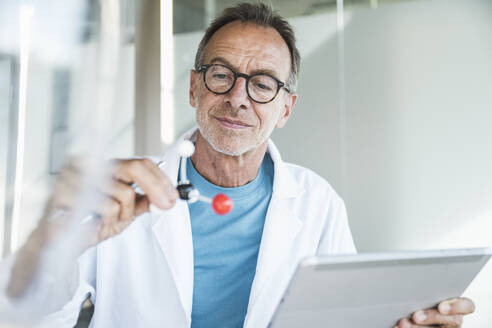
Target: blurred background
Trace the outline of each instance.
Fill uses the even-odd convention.
[[[286,127],[275,132],[273,137],[285,160],[309,167],[327,179],[345,200],[356,245],[360,252],[486,246],[492,246],[492,130],[492,0],[305,0],[262,1],[270,4],[294,25],[302,58],[298,92],[300,98]],[[19,248],[40,219],[55,177],[69,156],[94,152],[94,134],[104,139],[99,154],[105,158],[160,154],[181,134],[194,125],[194,110],[188,103],[189,74],[198,44],[207,25],[223,9],[241,1],[217,0],[154,0],[62,1],[26,2],[23,16],[14,1],[6,0],[0,7],[0,173],[0,246],[4,257]],[[477,302],[477,313],[466,319],[464,327],[490,327],[492,321],[492,265],[488,265],[465,293]],[[109,66],[114,70],[106,72],[111,79],[101,78],[101,72]]]

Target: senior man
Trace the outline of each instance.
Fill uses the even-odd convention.
[[[95,305],[92,327],[266,327],[300,259],[308,255],[354,253],[355,249],[347,220],[343,202],[326,181],[308,169],[283,162],[276,147],[269,138],[273,130],[284,126],[291,114],[297,99],[296,84],[300,61],[293,31],[289,23],[265,5],[244,3],[225,10],[208,28],[198,48],[194,69],[190,75],[190,104],[195,108],[198,128],[181,137],[195,142],[195,152],[187,164],[187,177],[204,195],[212,196],[223,191],[235,202],[234,210],[226,216],[217,216],[203,203],[189,204],[179,200],[175,187],[178,178],[179,158],[177,147],[171,148],[161,160],[167,163],[162,171],[149,159],[120,160],[114,163],[112,188],[98,191],[106,195],[105,205],[98,210],[101,220],[94,247],[89,248],[79,259],[78,274],[72,282],[71,299],[61,310],[49,316],[46,322],[68,327],[74,326],[82,302],[89,294]],[[473,311],[473,302],[461,298],[444,302],[434,309],[420,311],[398,323],[399,327],[460,327],[463,315]],[[131,187],[136,182],[148,196],[138,196]],[[164,210],[160,213],[149,213],[150,202]],[[55,196],[53,206],[59,205]]]

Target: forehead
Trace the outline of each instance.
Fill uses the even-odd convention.
[[[231,23],[227,24],[216,31],[205,47],[204,59],[204,63],[208,63],[216,57],[224,58],[234,66],[233,68],[250,73],[250,71],[265,69],[277,73],[279,78],[287,79],[290,71],[290,53],[287,45],[278,32],[273,28],[260,26],[250,23],[244,23],[236,21]]]

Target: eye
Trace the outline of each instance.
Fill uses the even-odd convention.
[[[262,90],[268,91],[272,90],[269,86],[259,82],[257,82],[255,83],[255,87],[256,87]]]
[[[224,79],[228,78],[228,75],[227,74],[219,73],[215,73],[213,76],[213,78],[218,79]]]

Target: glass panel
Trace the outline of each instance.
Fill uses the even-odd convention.
[[[81,177],[69,191],[74,193],[72,214],[74,218],[81,219],[87,216],[97,203],[93,192],[86,191],[96,179],[106,180],[104,160],[110,157],[128,157],[134,155],[134,71],[135,67],[134,44],[135,20],[138,8],[133,0],[108,0],[103,2],[95,1],[1,2],[0,7],[0,20],[3,24],[0,42],[0,240],[4,246],[4,256],[16,250],[23,244],[45,213],[47,201],[52,194],[54,181],[70,157],[78,156],[74,163],[98,163],[89,174]],[[69,259],[80,238],[80,221],[68,225],[62,235],[66,242],[43,253],[43,260],[51,258],[41,269],[56,271],[61,268],[69,269]],[[40,307],[33,298],[26,301],[25,308],[13,309],[5,307],[3,293],[0,297],[2,322],[10,315],[17,320],[34,320]],[[49,308],[52,300],[59,299],[58,290],[53,290],[42,306]]]
[[[5,207],[6,203],[5,200],[7,188],[7,164],[9,145],[9,118],[11,84],[11,62],[8,56],[0,56],[0,249],[3,249],[5,222]],[[0,255],[4,252],[0,251]]]
[[[134,79],[134,23],[137,9],[133,1],[108,1],[103,2],[65,1],[33,2],[26,3],[10,2],[0,4],[0,16],[2,23],[0,47],[0,73],[0,182],[1,238],[4,255],[16,250],[22,245],[43,215],[53,188],[53,183],[61,168],[65,166],[69,156],[81,156],[99,163],[109,157],[127,157],[133,155]],[[75,199],[74,213],[87,215],[95,203],[94,197],[83,197],[84,183],[104,176],[104,165],[100,165],[92,174],[84,177],[76,187],[82,189]],[[58,266],[62,269],[78,235],[77,229],[70,226],[66,233],[67,243],[53,250],[58,260],[57,265],[45,266],[49,270]],[[37,311],[26,307],[26,312],[16,319],[34,319]],[[10,314],[2,302],[1,315]],[[51,298],[57,299],[56,290]],[[49,301],[42,306],[50,307]]]
[[[101,8],[95,2],[87,8],[76,2],[62,5],[51,2],[47,4],[31,7],[32,11],[25,26],[25,34],[29,43],[25,52],[28,56],[25,62],[26,81],[23,92],[17,83],[12,83],[14,99],[25,93],[25,115],[20,118],[24,130],[18,131],[15,124],[0,130],[4,134],[11,130],[13,134],[10,139],[1,137],[2,142],[15,143],[19,136],[20,143],[13,148],[18,150],[7,158],[6,147],[2,147],[2,175],[7,162],[13,163],[13,169],[9,171],[9,176],[15,176],[15,181],[21,181],[20,192],[13,198],[20,203],[16,206],[12,197],[5,205],[14,207],[12,231],[4,231],[11,240],[11,251],[22,244],[39,220],[51,191],[52,180],[63,166],[68,155],[91,153],[94,147],[89,134],[100,128],[94,122],[94,109],[101,106],[96,96],[99,84],[98,75],[101,49],[98,37],[100,28],[98,24]],[[113,59],[117,64],[118,84],[107,90],[114,91],[116,95],[107,95],[108,115],[115,110],[109,126],[105,127],[104,136],[109,142],[103,156],[129,156],[133,154],[133,103],[134,47],[133,42],[135,7],[133,1],[123,1],[115,9],[121,13],[120,28],[120,46],[117,50],[118,58]],[[2,82],[0,100],[2,104],[2,124],[7,124],[9,111],[8,101],[9,83],[8,61],[2,60],[0,65]],[[22,37],[15,23],[9,26],[13,36],[9,43],[4,41],[4,51],[11,52],[16,56],[16,47],[22,48]],[[12,11],[11,16],[19,15],[20,7],[12,5],[6,8]],[[12,106],[11,115],[20,115],[16,106]],[[22,149],[22,159],[15,156]],[[63,16],[55,16],[65,10]],[[2,193],[2,204],[6,200]],[[20,71],[14,77],[20,78]],[[3,223],[11,218],[3,218]],[[62,30],[66,33],[53,33]]]

